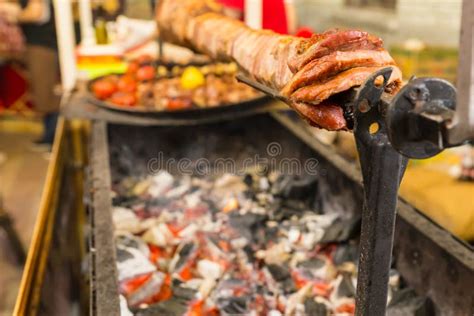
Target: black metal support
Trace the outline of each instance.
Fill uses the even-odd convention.
[[[365,194],[360,243],[360,255],[356,304],[356,315],[383,316],[386,310],[389,274],[391,263],[398,192],[399,186],[409,158],[425,158],[433,156],[452,144],[445,142],[447,126],[454,114],[456,90],[449,82],[435,78],[422,78],[412,80],[395,96],[384,92],[393,70],[390,66],[375,73],[359,88],[347,92],[344,97],[344,111],[350,114],[347,119],[354,123],[354,132],[360,159]],[[251,86],[285,102],[291,102],[277,92],[240,74],[237,79]]]
[[[399,185],[407,164],[407,158],[403,157],[391,146],[382,113],[383,109],[380,101],[385,85],[375,86],[375,79],[379,76],[383,76],[386,84],[391,74],[391,69],[385,69],[367,80],[366,84],[360,89],[355,101],[355,137],[360,158],[365,194],[360,243],[360,255],[356,303],[356,315],[363,315],[372,316],[385,315],[387,300],[388,283],[392,252],[398,192]]]

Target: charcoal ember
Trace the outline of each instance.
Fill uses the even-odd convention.
[[[145,203],[144,208],[149,210],[149,211],[148,212],[155,215],[159,215],[159,212],[156,212],[150,211],[150,209],[162,209],[167,207],[168,205],[172,200],[169,199],[163,196],[161,197],[155,198],[148,200],[145,201]]]
[[[116,227],[117,263],[121,293],[125,293],[128,305],[138,315],[180,315],[194,313],[206,314],[209,310],[220,315],[329,315],[354,312],[355,278],[357,271],[358,248],[352,237],[360,231],[360,217],[347,218],[340,212],[316,213],[314,200],[323,189],[314,177],[279,176],[250,173],[245,177],[226,175],[216,179],[209,177],[175,177],[162,172],[145,180],[131,177],[115,184],[114,192],[125,194],[126,198],[115,197],[124,216]],[[400,285],[399,275],[393,272],[390,278],[389,297],[393,297],[394,311],[409,309],[413,305],[397,303],[396,295]],[[155,275],[166,274],[166,281],[171,277],[171,285],[166,282],[162,291],[158,290]],[[156,290],[156,295],[147,300],[148,294]],[[162,300],[149,306],[145,304]]]
[[[261,177],[259,180],[258,184],[259,190],[264,191],[268,191],[270,188],[270,182],[268,178],[266,177]]]
[[[346,262],[351,262],[356,263],[358,262],[359,252],[357,245],[356,245],[352,243],[348,243],[344,244],[339,244],[333,254],[333,261],[336,266],[338,266]]]
[[[137,249],[133,248],[121,247],[116,247],[116,253],[118,274],[118,278],[119,282],[128,279],[155,271],[157,269],[142,252]]]
[[[133,314],[130,310],[128,306],[127,301],[123,295],[121,295],[119,296],[120,304],[120,315],[123,316],[133,316]]]
[[[189,309],[190,304],[195,300],[196,295],[196,291],[191,289],[182,287],[177,285],[173,285],[171,289],[173,295],[170,299],[144,307],[138,308],[131,308],[135,315],[184,315]]]
[[[220,278],[223,272],[222,267],[217,263],[209,260],[203,259],[205,260],[200,260],[197,265],[197,270],[200,275],[204,278],[209,278],[216,279]]]
[[[148,280],[137,289],[130,293],[124,293],[127,297],[128,304],[131,306],[136,306],[143,302],[144,302],[160,292],[165,280],[165,274],[156,270],[151,276]]]
[[[323,280],[328,281],[332,280],[336,275],[337,271],[332,263],[324,257],[320,256],[318,257],[310,258],[310,259],[302,262],[298,264],[298,271],[303,275],[309,276],[310,278]]]
[[[270,242],[272,242],[278,239],[278,236],[280,232],[280,229],[277,227],[266,227],[263,229],[262,227],[261,231],[263,232],[263,236],[260,236],[263,238],[259,239],[264,243],[262,244],[267,244]]]
[[[174,179],[173,176],[166,171],[160,171],[159,173],[152,177],[152,182],[148,190],[148,194],[149,194],[153,197],[159,197],[164,196],[165,193],[171,189],[174,183]]]
[[[224,249],[223,246],[228,244],[226,239],[222,238],[217,234],[210,234],[206,239],[206,243],[207,249],[210,253],[213,256],[217,258],[221,257],[225,257],[230,249]],[[232,243],[235,244],[237,243]]]
[[[184,287],[177,285],[173,285],[172,288],[173,297],[180,300],[184,302],[189,302],[195,298],[197,291],[194,290],[189,288]]]
[[[133,254],[123,248],[117,248],[116,251],[116,258],[117,262],[124,262],[128,260],[130,260],[134,258]]]
[[[243,192],[243,197],[248,200],[255,200],[256,198],[257,193],[255,191],[251,190],[246,190],[248,191]]]
[[[229,221],[231,226],[239,232],[245,238],[249,240],[255,240],[257,236],[256,237],[256,233],[264,231],[265,223],[269,216],[265,215],[252,213],[240,214],[237,212],[232,212],[229,217]]]
[[[210,295],[212,291],[215,287],[217,282],[215,279],[211,278],[206,278],[200,282],[198,290],[199,290],[200,298],[205,299]]]
[[[181,197],[187,193],[191,189],[191,185],[189,182],[191,181],[184,181],[184,183],[179,185],[179,186],[172,188],[164,194],[167,199],[177,199]]]
[[[224,196],[231,194],[236,194],[244,192],[247,188],[246,184],[243,182],[241,177],[236,175],[230,174],[225,174],[214,181],[214,192],[219,195]]]
[[[338,284],[336,292],[338,297],[345,297],[354,298],[356,293],[356,290],[352,281],[351,275],[343,274],[341,279]]]
[[[197,250],[197,245],[193,242],[187,242],[189,243],[184,243],[179,246],[176,254],[172,260],[170,264],[170,271],[177,271],[181,269],[182,267],[186,265],[196,252]]]
[[[132,194],[135,196],[140,196],[144,194],[146,194],[152,183],[152,180],[149,178],[136,182],[132,189]]]
[[[298,267],[305,268],[311,270],[318,270],[322,268],[326,265],[326,261],[320,257],[315,257],[298,264]]]
[[[255,249],[253,249],[251,245],[247,244],[243,249],[244,252],[247,256],[248,261],[253,263],[256,260],[255,255]]]
[[[251,174],[247,173],[247,175],[246,173],[243,179],[243,182],[250,188],[252,188],[254,181],[253,176]]]
[[[310,294],[312,290],[313,286],[311,283],[308,283],[305,285],[300,289],[296,292],[290,295],[287,302],[285,310],[285,315],[294,315],[298,310],[305,300]],[[304,308],[304,304],[302,307]]]
[[[286,213],[286,218],[290,218],[293,215],[301,215],[301,212],[307,209],[307,205],[301,200],[284,199],[281,205],[282,209]]]
[[[216,214],[220,212],[220,210],[215,202],[211,199],[204,197],[200,200],[207,205],[209,210],[212,214]]]
[[[132,210],[124,207],[114,207],[112,213],[112,220],[116,231],[122,231],[134,233],[138,233],[141,229],[140,220]]]
[[[191,223],[188,225],[179,232],[179,238],[185,239],[188,240],[194,238],[195,235],[199,229],[199,227],[198,225],[194,223]]]
[[[139,178],[132,177],[130,176],[131,177],[126,177],[124,178],[119,182],[113,185],[115,195],[117,196],[131,198],[136,198],[136,197],[133,193],[133,188],[140,182]]]
[[[222,279],[219,283],[216,288],[215,295],[216,295],[215,299],[218,299],[223,297],[232,296],[236,293],[243,293],[245,294],[249,292],[249,288],[248,284],[244,280],[236,278],[230,278],[226,279]]]
[[[318,181],[317,177],[313,176],[282,176],[276,181],[272,187],[271,192],[275,195],[280,196],[285,199],[296,200],[300,200],[311,201],[315,198],[318,186]]]
[[[280,283],[282,289],[283,289],[284,293],[291,293],[295,291],[296,287],[290,273],[289,267],[285,265],[269,264],[267,268],[275,281],[279,283]]]
[[[230,225],[236,228],[250,229],[255,228],[259,228],[263,226],[268,217],[265,215],[252,213],[240,214],[236,212],[233,212],[230,216]]]
[[[418,296],[414,290],[410,288],[406,288],[401,290],[394,293],[392,298],[387,308],[386,316],[428,316],[435,315],[435,310],[433,302],[427,297],[422,296]]]
[[[249,309],[248,306],[251,299],[249,296],[240,296],[238,297],[225,297],[217,299],[217,305],[222,315],[245,315],[249,313]]]
[[[283,222],[281,221],[287,220],[295,216],[300,216],[307,207],[300,201],[292,201],[288,200],[284,201],[276,199],[272,205],[268,207],[268,211],[272,214],[272,219],[278,222]]]
[[[289,269],[287,266],[274,264],[268,264],[267,267],[273,278],[278,282],[284,281],[286,279],[291,278],[291,274]]]
[[[254,200],[257,202],[260,207],[264,208],[272,202],[273,198],[274,197],[266,193],[257,193],[253,199]]]
[[[339,218],[334,221],[330,226],[325,229],[325,233],[320,241],[322,243],[332,243],[345,242],[350,240],[357,236],[360,232],[361,216],[355,216],[347,219],[343,219]]]
[[[282,241],[277,244],[275,244],[264,250],[258,250],[256,253],[256,257],[265,261],[266,264],[280,264],[290,259],[291,254],[290,256],[291,248],[286,241]]]
[[[147,245],[142,239],[130,234],[120,234],[115,237],[115,242],[118,247],[123,248],[123,247],[128,248],[134,248],[138,250],[143,253],[146,257],[150,257],[150,251]]]
[[[155,304],[151,305],[146,308],[142,309],[137,309],[133,310],[136,316],[145,316],[168,315],[183,315],[187,312],[188,308],[188,302],[184,301],[181,299],[174,296],[168,300]]]
[[[154,245],[163,247],[169,244],[175,243],[174,242],[174,236],[172,232],[171,232],[166,224],[162,223],[152,227],[145,232],[142,237],[144,241]]]
[[[325,316],[329,315],[329,311],[325,304],[320,303],[316,302],[313,298],[307,298],[304,302],[305,315],[318,316]]]
[[[112,197],[112,205],[116,206],[119,205],[123,207],[130,208],[141,201],[139,197],[135,196],[132,196],[122,195],[115,193]]]

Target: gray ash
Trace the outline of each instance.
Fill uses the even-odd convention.
[[[125,178],[114,184],[113,217],[115,227],[120,293],[126,301],[131,312],[137,315],[233,315],[237,314],[268,315],[325,315],[354,313],[358,251],[356,240],[360,230],[360,217],[347,217],[336,212],[324,213],[319,209],[318,192],[321,188],[317,178],[313,176],[286,176],[268,173],[238,176],[227,173],[217,178],[174,177],[164,171],[145,179]],[[397,311],[426,311],[425,304],[410,297],[398,299],[400,282],[392,282],[390,292],[393,297],[390,308],[395,316]],[[397,281],[398,274],[394,271],[393,279]]]

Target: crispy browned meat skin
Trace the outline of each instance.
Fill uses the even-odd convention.
[[[314,106],[306,103],[294,102],[290,103],[290,106],[311,124],[312,126],[319,127],[332,131],[342,130],[346,129],[347,125],[346,121],[343,114],[343,109],[338,105],[330,101],[324,101],[317,106]]]
[[[161,0],[156,14],[161,36],[165,39],[205,53],[215,59],[236,62],[249,77],[277,91],[288,99],[289,105],[314,125],[331,130],[345,129],[346,125],[342,108],[333,102],[325,101],[334,95],[360,85],[374,72],[384,67],[392,66],[394,71],[390,79],[388,93],[395,93],[401,84],[401,74],[390,55],[384,50],[382,40],[365,32],[356,30],[331,30],[306,39],[277,34],[267,30],[252,30],[241,22],[223,15],[221,7],[212,0]]]
[[[314,36],[305,43],[307,47],[299,47],[302,53],[292,57],[288,62],[290,69],[295,73],[308,63],[316,58],[320,58],[336,51],[369,50],[375,50],[383,47],[383,42],[381,39],[358,30],[349,30],[337,32],[333,30]]]
[[[196,50],[204,52],[215,59],[222,60],[232,60],[231,54],[234,40],[239,34],[247,29],[241,21],[234,20],[220,14],[214,13],[206,13],[190,21],[187,28],[187,38],[193,39],[193,46]]]
[[[284,96],[290,96],[296,90],[309,84],[323,81],[329,77],[348,69],[356,67],[372,67],[393,65],[394,61],[387,51],[383,50],[359,50],[346,52],[336,51],[331,54],[318,59],[314,59],[303,67],[299,72],[295,74],[288,84],[281,91]]]
[[[306,102],[312,104],[318,104],[335,94],[348,90],[352,87],[361,85],[367,78],[369,76],[375,72],[386,67],[360,67],[347,70],[329,79],[323,83],[317,83],[300,88],[292,94],[291,99],[297,102]],[[395,67],[390,80],[395,85],[401,85],[400,77],[401,75],[399,69]]]

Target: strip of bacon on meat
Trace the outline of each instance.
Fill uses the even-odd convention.
[[[360,85],[373,73],[385,67],[392,67],[393,71],[386,90],[387,93],[396,93],[401,85],[401,73],[391,56],[383,47],[383,43],[380,38],[358,30],[332,30],[304,39],[292,36],[278,34],[268,30],[253,30],[240,21],[225,16],[221,6],[213,0],[161,0],[158,6],[156,17],[161,37],[165,40],[188,47],[207,54],[214,59],[235,62],[252,79],[277,91],[288,100],[288,104],[303,117],[313,125],[330,130],[343,130],[348,128],[342,107],[337,101],[337,95]]]

